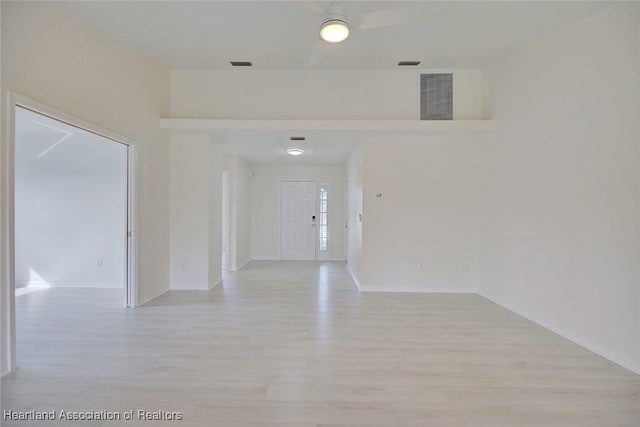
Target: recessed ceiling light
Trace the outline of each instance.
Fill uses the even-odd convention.
[[[410,60],[406,60],[404,61],[400,61],[398,62],[398,66],[416,66],[420,64],[420,61]]]
[[[248,61],[230,61],[230,64],[235,67],[251,67],[252,65],[252,63]]]
[[[287,149],[287,153],[293,156],[298,156],[303,154],[304,152],[304,150],[303,149],[295,148],[289,148],[291,149]]]
[[[341,7],[335,2],[330,5],[327,18],[322,23],[320,27],[320,37],[324,40],[330,43],[338,43],[344,41],[349,35],[349,26],[346,20],[346,17]]]

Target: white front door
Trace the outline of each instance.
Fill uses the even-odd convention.
[[[317,217],[316,206],[316,182],[297,182],[287,181],[281,183],[281,237],[280,241],[281,251],[281,260],[316,260]]]

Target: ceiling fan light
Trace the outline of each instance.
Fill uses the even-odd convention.
[[[286,150],[288,154],[292,155],[293,156],[298,156],[303,154],[304,152],[304,150],[299,148],[290,148]]]
[[[346,21],[339,19],[328,19],[321,24],[320,31],[320,37],[324,40],[330,43],[338,43],[344,41],[349,35],[349,29],[348,24]]]

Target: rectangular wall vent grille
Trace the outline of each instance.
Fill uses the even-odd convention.
[[[421,74],[420,79],[420,120],[453,120],[453,75],[449,73],[447,74]]]

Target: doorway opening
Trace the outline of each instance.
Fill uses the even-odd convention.
[[[16,296],[53,287],[96,288],[119,288],[124,292],[126,280],[126,203],[127,153],[126,146],[19,106],[16,110],[15,131],[15,278]]]
[[[222,174],[222,218],[221,222],[222,226],[222,251],[221,268],[224,272],[229,269],[230,228],[230,190],[229,171],[225,169]]]
[[[113,301],[114,307],[134,307],[137,300],[135,250],[135,147],[131,141],[15,94],[10,94],[8,146],[4,175],[8,190],[3,201],[5,228],[8,237],[3,244],[7,255],[3,280],[6,284],[2,307],[4,335],[10,370],[16,369],[16,310],[53,310],[57,299],[77,298],[79,306],[90,304],[92,297],[103,303],[105,296]],[[22,320],[20,334],[29,330],[24,311],[17,321]]]

